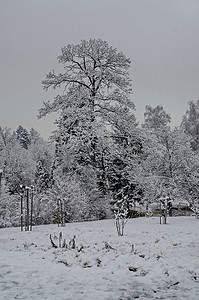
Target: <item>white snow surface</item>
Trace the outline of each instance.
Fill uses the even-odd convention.
[[[14,228],[0,229],[0,300],[24,299],[45,300],[80,300],[85,299],[91,300],[164,299],[199,299],[199,220],[194,217],[170,217],[166,225],[160,225],[158,217],[129,219],[125,227],[125,234],[122,238],[117,236],[114,220],[106,220],[93,222],[75,223],[66,224],[66,228],[55,225],[47,225],[34,227],[32,232],[20,232],[20,228]],[[67,243],[76,235],[76,249],[53,248],[49,238],[50,233],[54,237],[59,235],[60,230]]]

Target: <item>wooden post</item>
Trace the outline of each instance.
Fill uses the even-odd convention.
[[[27,206],[27,215],[26,218],[27,216],[26,226],[26,230],[29,231],[29,187],[26,187],[26,198],[27,204],[26,202]]]
[[[168,203],[168,199],[164,199],[164,224],[166,224],[167,218],[167,209]]]
[[[3,171],[4,170],[0,169],[0,197],[1,195],[1,183]]]
[[[31,210],[30,214],[31,212],[30,219],[30,231],[32,231],[32,225],[33,211],[33,200],[34,192],[34,188],[35,187],[31,186]]]
[[[23,231],[23,196],[24,192],[22,190],[21,195],[21,231]]]
[[[161,223],[162,213],[161,202],[160,203],[160,225]]]

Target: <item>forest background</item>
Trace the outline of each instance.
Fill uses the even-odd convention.
[[[0,126],[0,227],[15,226],[20,225],[20,208],[21,186],[34,187],[34,211],[33,220],[34,224],[46,224],[56,222],[57,214],[57,203],[60,199],[64,203],[67,222],[95,219],[108,218],[112,216],[111,207],[111,201],[117,201],[125,198],[127,202],[149,203],[160,197],[168,196],[172,200],[193,202],[199,195],[198,178],[199,156],[199,101],[189,101],[187,110],[182,118],[180,126],[173,129],[169,126],[171,118],[161,105],[154,107],[146,105],[143,124],[138,123],[134,114],[135,106],[130,97],[132,91],[131,80],[129,76],[130,60],[124,54],[109,46],[106,41],[91,39],[87,41],[83,40],[78,45],[69,45],[61,49],[61,54],[58,59],[62,69],[61,73],[56,74],[54,70],[48,73],[42,83],[45,90],[53,88],[59,92],[51,102],[44,102],[37,117],[41,118],[53,112],[57,113],[58,117],[55,123],[57,128],[52,134],[48,141],[44,140],[37,131],[32,128],[29,132],[20,125],[13,133],[10,128]]]

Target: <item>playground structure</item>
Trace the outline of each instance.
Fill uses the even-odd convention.
[[[143,217],[145,216],[147,212],[146,211],[146,207],[143,205],[136,205],[138,206],[134,206],[134,207],[129,209],[129,216],[130,218]]]
[[[20,185],[20,190],[21,188],[20,195],[20,201],[21,215],[20,213],[21,221],[21,230],[22,232],[25,228],[25,231],[32,231],[33,223],[33,204],[34,190],[34,186],[32,185],[30,186]]]
[[[166,224],[167,215],[170,215],[170,209],[171,207],[170,202],[168,197],[164,198],[159,198],[156,202],[149,204],[143,205],[145,204],[140,205],[142,204],[135,203],[133,208],[129,210],[131,211],[130,212],[129,216],[132,217],[141,217],[145,216],[150,217],[154,215],[159,216],[160,218],[160,225],[163,221],[164,224]]]
[[[129,217],[131,218],[149,216],[147,217],[153,216],[157,216],[159,217],[162,213],[163,206],[161,204],[159,200],[156,201],[145,205],[137,203],[132,207],[130,207],[129,212]],[[169,216],[188,216],[192,215],[193,212],[195,212],[190,205],[189,202],[184,200],[185,201],[170,201],[169,207],[167,207]],[[198,207],[198,214],[199,212],[199,205]]]
[[[189,203],[190,202],[183,200],[185,201],[173,201],[172,204],[172,216],[190,216],[193,212],[193,211]]]

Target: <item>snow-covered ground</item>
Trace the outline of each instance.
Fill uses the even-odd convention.
[[[199,220],[193,217],[169,217],[167,225],[160,225],[158,217],[147,218],[131,219],[126,224],[124,237],[118,237],[113,220],[107,220],[94,222],[76,223],[66,224],[66,227],[57,227],[57,225],[50,225],[34,227],[32,232],[20,232],[20,228],[0,229],[0,300],[24,299],[45,300],[78,300],[82,299],[92,300],[119,299],[123,300],[132,299],[199,299]],[[53,248],[49,238],[51,233],[55,244],[59,244],[55,237],[61,232],[67,243],[75,236],[75,249],[69,248]]]

